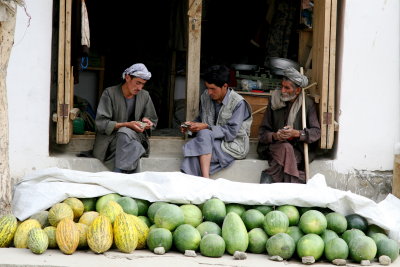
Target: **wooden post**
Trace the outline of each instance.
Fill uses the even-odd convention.
[[[308,147],[308,143],[304,142],[304,156],[306,183],[308,182],[309,176],[309,162]],[[302,125],[303,129],[307,128],[306,117],[306,104],[305,99],[306,97],[305,90],[306,89],[302,88]],[[302,75],[303,73],[303,67],[301,67],[300,71]]]
[[[9,20],[0,22],[0,215],[11,213],[12,191],[12,180],[10,175],[9,160],[9,135],[8,110],[6,80],[6,76],[10,54],[14,40],[14,36],[16,20],[16,13],[9,15]]]
[[[187,77],[186,75],[187,80],[186,105],[186,120],[192,120],[198,115],[199,109],[199,94],[200,72],[200,58],[201,36],[201,24],[202,4],[202,0],[189,0],[188,21],[188,41],[187,64]]]

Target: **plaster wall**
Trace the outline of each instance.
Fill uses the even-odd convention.
[[[12,177],[19,176],[30,170],[51,165],[48,159],[49,153],[49,130],[50,116],[49,112],[50,100],[50,78],[51,50],[52,26],[52,5],[53,1],[49,0],[36,1],[32,0],[26,0],[26,13],[23,7],[18,7],[15,36],[7,72],[7,88],[9,119],[9,149],[10,169]]]

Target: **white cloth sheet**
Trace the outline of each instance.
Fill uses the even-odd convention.
[[[124,174],[109,172],[102,172],[94,173],[55,168],[49,168],[29,173],[15,187],[13,199],[13,213],[20,220],[25,220],[38,211],[45,210],[69,197],[85,198],[96,197],[115,192],[122,195],[147,200],[151,202],[158,201],[163,201],[181,204],[187,203],[200,204],[211,198],[216,197],[227,203],[278,205],[286,204],[304,207],[327,207],[344,215],[356,213],[366,218],[370,224],[375,224],[389,231],[389,236],[400,243],[400,200],[391,194],[379,204],[368,198],[350,192],[331,188],[326,185],[325,178],[322,174],[317,174],[309,180],[308,184],[290,184],[286,183],[266,184],[261,184],[234,182],[220,178],[215,180],[197,177],[178,172],[145,172],[133,174]]]

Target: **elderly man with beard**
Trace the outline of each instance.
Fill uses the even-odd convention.
[[[275,90],[271,95],[270,104],[266,110],[264,117],[259,129],[259,145],[258,150],[260,157],[268,160],[269,167],[261,173],[260,183],[290,182],[291,183],[305,183],[304,162],[304,142],[310,144],[309,151],[309,158],[311,162],[315,155],[316,141],[320,140],[320,126],[317,115],[314,101],[310,97],[306,96],[306,116],[307,128],[302,128],[302,88],[308,85],[308,81],[307,77],[301,74],[294,68],[289,68],[284,71],[281,90]]]

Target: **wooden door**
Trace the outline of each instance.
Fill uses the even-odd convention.
[[[337,11],[337,0],[319,0],[314,2],[313,37],[312,60],[312,79],[317,82],[318,91],[321,96],[319,106],[319,116],[321,124],[321,138],[320,147],[323,149],[331,149],[334,141],[335,89],[335,70],[336,48],[336,33]]]
[[[60,0],[59,17],[59,39],[58,62],[58,73],[57,106],[57,115],[56,120],[57,124],[56,129],[56,144],[68,144],[71,138],[73,129],[71,120],[69,115],[73,107],[73,84],[74,86],[71,64],[71,22],[72,0]]]

